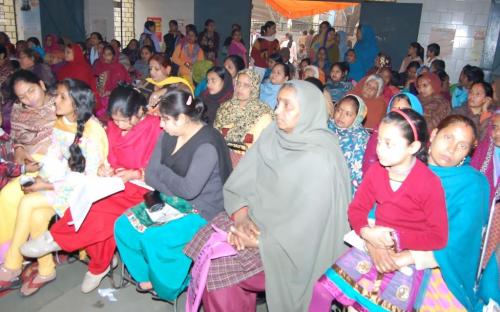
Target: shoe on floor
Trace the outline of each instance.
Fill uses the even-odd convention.
[[[94,274],[89,271],[85,274],[85,276],[81,286],[81,291],[84,293],[88,293],[92,291],[97,288],[100,284],[102,280],[107,274],[109,272],[110,268],[108,267],[105,271],[99,274]]]
[[[28,241],[21,246],[20,251],[23,255],[29,258],[38,258],[53,252],[61,250],[61,248],[57,243],[52,236],[49,231],[47,231],[37,238]]]

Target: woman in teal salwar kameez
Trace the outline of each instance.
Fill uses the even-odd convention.
[[[184,216],[165,222],[155,222],[151,219],[144,202],[126,211],[115,223],[115,239],[122,259],[131,275],[136,282],[138,291],[154,293],[163,300],[174,300],[185,288],[189,281],[189,270],[192,260],[183,254],[183,248],[206,223],[223,210],[222,186],[231,172],[231,164],[226,143],[218,131],[208,126],[200,120],[205,107],[201,101],[193,98],[191,93],[179,90],[170,90],[160,101],[161,126],[165,132],[160,136],[145,173],[145,182],[159,192],[161,201],[170,205],[175,213],[180,213]]]

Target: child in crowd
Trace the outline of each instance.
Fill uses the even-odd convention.
[[[427,46],[426,56],[426,60],[423,65],[429,68],[430,68],[433,62],[438,59],[438,57],[440,54],[440,48],[439,44],[436,43],[432,43]]]
[[[335,103],[340,101],[345,94],[352,90],[353,86],[351,82],[346,80],[349,72],[349,65],[344,62],[337,62],[333,64],[330,73],[330,77],[326,84],[326,88],[330,94],[332,99]]]
[[[272,69],[271,75],[269,80],[265,81],[261,84],[260,93],[260,100],[270,106],[274,110],[277,104],[277,95],[281,87],[285,82],[289,80],[291,75],[289,67],[285,64],[281,63],[276,63]]]
[[[353,195],[354,195],[362,180],[362,163],[369,134],[362,125],[367,113],[367,109],[363,100],[359,97],[355,95],[349,94],[340,100],[335,106],[333,119],[329,120],[328,127],[339,137],[339,143],[350,170]]]
[[[354,49],[349,49],[346,53],[346,58],[345,58],[349,65],[349,73],[348,78],[349,80],[353,80],[357,82],[359,81],[364,77],[365,73],[362,66],[360,62],[356,62],[356,53]]]
[[[310,311],[330,311],[332,299],[335,299],[344,305],[351,306],[362,311],[376,311],[383,307],[391,306],[403,311],[412,310],[424,271],[418,270],[413,266],[402,269],[393,261],[381,261],[388,258],[392,252],[399,252],[403,250],[436,250],[445,247],[448,239],[448,227],[444,192],[439,179],[426,165],[427,159],[427,147],[429,136],[423,117],[409,108],[390,112],[383,120],[379,128],[379,143],[377,147],[379,162],[370,167],[348,209],[349,221],[356,233],[361,237],[360,244],[352,248],[342,256],[337,261],[315,285]],[[375,221],[369,219],[370,212],[375,206]]]

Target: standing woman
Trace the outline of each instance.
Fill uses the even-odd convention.
[[[417,78],[418,96],[424,110],[424,117],[427,123],[429,132],[431,131],[446,117],[451,113],[451,105],[449,101],[445,99],[441,93],[441,82],[438,76],[433,73],[424,73]]]
[[[360,62],[359,63],[364,73],[366,73],[373,65],[376,57],[379,52],[379,50],[375,33],[372,27],[368,25],[360,25],[356,31],[356,35],[357,41],[354,47],[354,49],[356,56],[356,63]]]
[[[138,291],[155,291],[161,299],[174,300],[187,285],[191,260],[183,254],[182,250],[200,228],[212,219],[215,215],[223,210],[222,187],[231,172],[231,165],[227,148],[223,139],[216,130],[204,124],[200,119],[204,109],[203,102],[194,99],[190,93],[174,89],[161,99],[160,106],[161,126],[165,132],[160,136],[145,173],[145,182],[162,194],[157,196],[187,215],[167,223],[156,223],[147,217],[145,204],[141,203],[125,212],[115,223],[115,237],[120,254],[129,272],[137,283]]]
[[[311,58],[315,61],[317,61],[317,57],[319,52],[321,48],[324,48],[326,53],[326,60],[331,63],[339,62],[339,49],[337,44],[335,40],[335,30],[333,29],[328,21],[324,21],[319,26],[320,30],[319,34],[314,37],[311,44]]]
[[[101,118],[106,118],[106,114],[109,96],[112,90],[117,87],[119,82],[131,83],[131,79],[126,69],[119,61],[119,52],[114,49],[111,45],[108,45],[103,48],[103,54],[94,65],[93,71],[95,76],[97,76],[97,88],[99,100],[98,103],[100,106],[96,108],[96,117]]]
[[[219,46],[220,42],[220,38],[219,34],[215,30],[215,21],[211,19],[207,19],[205,22],[205,28],[199,35],[199,42],[200,46],[209,60],[213,61],[215,64],[218,54]]]
[[[254,61],[254,69],[259,75],[262,80],[268,67],[269,57],[273,54],[278,53],[280,49],[279,41],[275,38],[276,32],[276,24],[272,21],[268,21],[261,27],[261,36],[255,42],[252,47],[251,53],[251,57]]]
[[[88,175],[97,175],[98,168],[105,163],[108,152],[108,142],[104,130],[98,121],[92,117],[92,112],[95,101],[94,95],[88,85],[78,80],[67,79],[57,83],[56,108],[57,120],[55,124],[47,154],[42,161],[42,169],[31,186],[23,187],[24,195],[17,206],[2,207],[2,209],[17,211],[11,245],[6,255],[4,264],[0,269],[0,280],[1,290],[19,288],[22,282],[20,276],[22,269],[23,257],[20,251],[20,247],[29,237],[36,238],[47,231],[48,223],[55,213],[61,217],[68,207],[68,201],[75,187]],[[55,266],[52,255],[48,255],[38,259],[38,270],[33,270],[28,276],[28,280],[22,285],[21,292],[22,296],[30,296],[56,277]]]
[[[213,126],[217,111],[221,104],[231,99],[233,95],[233,84],[231,75],[223,67],[215,66],[207,71],[207,88],[201,95],[201,99],[205,105],[205,109],[204,116],[208,125]]]
[[[88,269],[81,287],[82,292],[87,293],[95,289],[108,272],[116,246],[113,234],[114,222],[128,208],[141,202],[148,190],[131,182],[144,179],[144,171],[161,132],[159,117],[147,115],[147,101],[137,90],[129,86],[119,86],[111,92],[108,113],[110,117],[106,130],[109,143],[108,166],[101,168],[99,174],[105,176],[112,176],[121,178],[125,184],[125,189],[98,201],[93,204],[78,231],[73,226],[71,212],[67,210],[62,218],[51,227],[50,231],[45,232],[38,238],[28,242],[21,247],[21,252],[27,257],[36,258],[61,249],[70,252],[84,248],[90,257]]]
[[[186,40],[181,44],[177,45],[172,56],[172,61],[179,66],[178,74],[182,77],[187,80],[192,84],[193,83],[192,76],[192,67],[195,62],[200,61],[204,59],[204,51],[200,46],[197,41],[197,33],[195,29],[189,29],[186,34]]]

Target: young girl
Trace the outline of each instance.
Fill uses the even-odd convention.
[[[289,66],[282,63],[278,63],[274,65],[272,70],[271,75],[269,80],[262,83],[260,90],[260,100],[270,106],[273,111],[276,106],[277,102],[277,95],[281,87],[284,83],[290,79],[290,71]]]
[[[1,207],[18,211],[10,247],[6,255],[4,264],[0,269],[0,291],[10,289],[20,288],[22,282],[20,276],[22,270],[23,258],[20,252],[20,247],[29,237],[36,238],[46,231],[49,222],[55,213],[61,217],[68,207],[68,201],[73,191],[86,175],[97,175],[98,168],[105,164],[108,151],[108,141],[104,130],[100,124],[92,115],[95,99],[89,86],[78,80],[67,79],[57,83],[56,108],[57,120],[55,124],[51,139],[51,144],[46,155],[41,162],[42,168],[33,185],[22,187],[24,194],[14,207]],[[31,295],[56,278],[55,265],[51,254],[38,258],[38,270],[33,270],[21,288],[21,295],[26,296]]]
[[[369,135],[362,125],[363,120],[366,116],[367,110],[364,101],[359,97],[355,95],[347,95],[338,102],[335,107],[333,120],[329,120],[328,127],[338,136],[340,146],[348,164],[351,173],[352,193],[354,195],[362,180],[362,161]]]
[[[247,54],[248,56],[247,50],[245,46],[242,41],[242,34],[240,29],[234,29],[232,32],[232,39],[228,49],[228,55],[236,55],[241,57],[244,61],[245,66],[248,64],[247,59]]]
[[[464,116],[470,118],[474,123],[479,133],[478,139],[482,140],[486,132],[489,120],[492,114],[489,110],[491,105],[493,102],[493,90],[491,85],[486,82],[477,82],[472,85],[468,94],[467,104],[453,110],[452,113]]]
[[[135,62],[133,66],[135,70],[135,78],[138,79],[144,79],[149,76],[149,62],[150,58],[154,55],[153,48],[150,46],[143,46],[140,50],[140,59]]]
[[[399,72],[400,73],[404,73],[411,62],[417,62],[420,64],[424,63],[423,62],[424,54],[424,48],[417,42],[411,42],[408,48],[408,53],[406,57],[403,60],[400,67]]]
[[[343,62],[338,62],[333,64],[330,73],[330,77],[326,84],[326,88],[330,94],[333,101],[335,103],[341,100],[343,96],[353,88],[352,83],[346,80],[347,76],[349,72],[349,67],[347,63]]]
[[[379,163],[371,166],[364,178],[348,210],[348,215],[351,226],[362,239],[357,247],[352,248],[340,258],[336,262],[316,284],[309,311],[329,311],[333,298],[344,305],[353,306],[360,311],[382,311],[381,307],[391,307],[398,311],[405,311],[412,308],[423,271],[415,271],[414,266],[398,272],[399,267],[390,258],[391,252],[403,250],[436,250],[446,246],[448,229],[444,192],[439,179],[426,167],[428,134],[424,120],[420,115],[409,109],[391,111],[380,124],[377,151]],[[368,221],[369,213],[375,206],[375,223]],[[368,253],[358,248],[366,248]]]
[[[130,83],[131,79],[126,69],[119,61],[119,51],[117,51],[110,45],[108,45],[103,48],[103,54],[94,65],[94,75],[97,76],[97,88],[99,100],[97,104],[101,105],[95,109],[97,118],[107,119],[107,114],[106,114],[109,96],[112,90],[117,87],[120,82]]]

